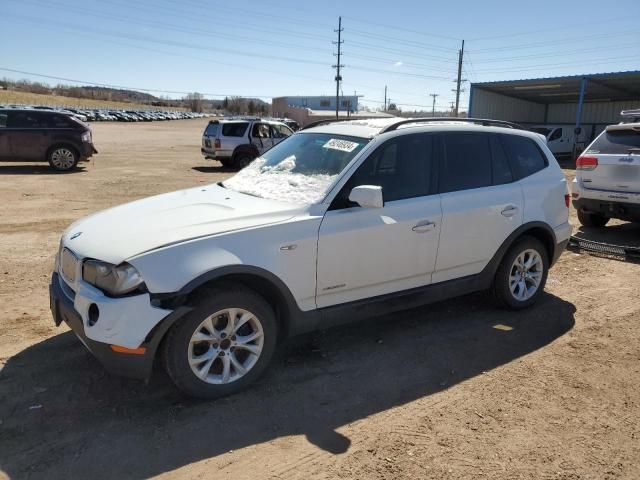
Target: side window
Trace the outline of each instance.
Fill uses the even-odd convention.
[[[541,151],[533,140],[519,135],[501,135],[501,139],[517,180],[533,174],[545,168],[549,164]]]
[[[7,123],[8,115],[5,113],[0,113],[0,128],[2,128],[7,127]]]
[[[15,128],[38,128],[42,126],[40,120],[39,116],[36,114],[25,112],[11,112],[8,117],[8,127]]]
[[[553,141],[562,138],[562,132],[563,132],[562,128],[558,128],[556,129],[555,129],[549,138],[549,141]]]
[[[49,123],[51,127],[58,128],[73,128],[73,124],[71,120],[63,115],[54,115],[49,117]]]
[[[492,185],[499,185],[513,182],[514,179],[508,159],[503,147],[497,135],[491,135],[490,140],[492,164]]]
[[[440,192],[444,193],[484,187],[492,185],[492,162],[489,141],[490,135],[478,133],[448,133],[442,135],[444,148],[440,178]]]
[[[222,125],[222,135],[230,137],[240,137],[244,136],[247,129],[248,123],[227,123]]]
[[[268,124],[259,123],[255,123],[252,129],[251,136],[255,138],[270,138],[271,136],[270,129]]]
[[[273,133],[273,137],[276,138],[285,138],[289,136],[293,133],[290,129],[282,125],[276,125],[278,124],[274,125],[271,125]]]
[[[342,190],[340,195],[343,201],[347,199],[351,190],[355,187],[361,185],[376,185],[382,187],[384,201],[387,202],[429,195],[432,172],[432,158],[433,136],[428,134],[412,134],[394,138],[386,142],[373,152],[355,172]],[[345,202],[347,206],[353,206]]]

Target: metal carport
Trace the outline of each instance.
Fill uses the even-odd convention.
[[[476,83],[471,83],[468,117],[499,119],[524,124],[573,124],[576,128],[590,126],[593,137],[608,124],[620,122],[620,110],[640,108],[640,71],[619,72],[544,78]]]

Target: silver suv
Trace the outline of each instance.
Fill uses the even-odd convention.
[[[577,211],[580,224],[589,227],[604,227],[611,218],[640,223],[640,110],[622,111],[625,122],[607,127],[587,148],[576,161],[576,175],[572,185],[573,204]]]
[[[285,123],[257,118],[235,118],[210,121],[203,134],[201,152],[206,159],[214,159],[220,161],[225,167],[242,168],[276,144],[294,133]]]

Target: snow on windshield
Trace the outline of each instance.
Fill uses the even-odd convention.
[[[296,166],[296,155],[291,155],[275,165],[271,166],[266,165],[266,160],[261,157],[255,160],[248,166],[229,179],[223,182],[224,186],[238,192],[269,199],[299,204],[311,204],[321,200],[332,183],[339,175],[318,174],[305,174],[293,172]]]

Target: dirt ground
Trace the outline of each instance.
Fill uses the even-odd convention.
[[[479,294],[291,341],[281,350],[267,374],[250,391],[218,401],[202,402],[183,398],[159,368],[149,385],[108,375],[66,327],[54,328],[48,308],[48,282],[61,232],[74,220],[106,207],[154,194],[219,180],[231,174],[216,163],[201,159],[199,145],[205,119],[137,124],[97,124],[92,128],[99,154],[78,173],[53,175],[46,165],[0,163],[0,478],[175,478],[388,479],[423,478],[446,479],[640,479],[640,265],[566,251],[550,274],[546,294],[535,308],[516,314],[496,309],[486,295]],[[640,227],[618,222],[604,233],[581,231],[615,243],[640,242]]]

